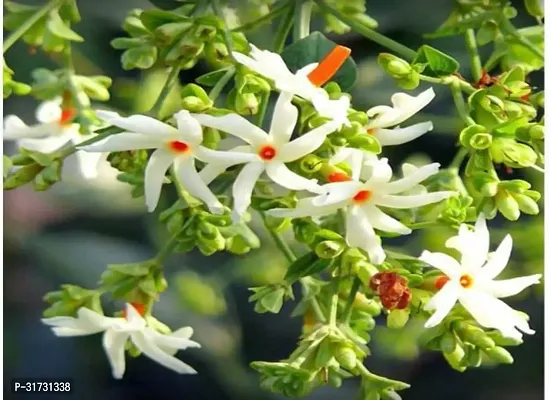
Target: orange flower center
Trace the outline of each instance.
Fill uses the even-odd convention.
[[[320,87],[330,80],[344,63],[352,51],[344,46],[337,45],[318,65],[308,76],[308,78],[313,85]]]
[[[459,281],[460,283],[463,288],[469,288],[473,286],[474,281],[472,276],[468,274],[465,274],[461,276]]]
[[[371,129],[367,129],[366,132],[367,134],[372,135],[375,133],[376,129],[374,128],[369,128]]]
[[[439,278],[438,278],[435,283],[435,287],[439,290],[441,290],[444,285],[450,280],[447,276],[443,276]]]
[[[129,303],[135,308],[138,313],[142,316],[145,314],[145,305],[140,303],[134,302]],[[125,307],[122,312],[122,317],[126,319],[127,317],[126,307]]]
[[[188,151],[189,150],[189,146],[185,142],[177,141],[171,141],[168,143],[169,149],[177,153],[183,153]]]
[[[328,181],[332,183],[350,181],[351,179],[346,173],[340,172],[334,172],[330,174],[329,174],[327,178]]]
[[[268,161],[273,159],[276,155],[276,150],[274,147],[267,145],[268,146],[264,146],[259,150],[258,155],[264,160]]]
[[[372,192],[368,190],[360,190],[353,198],[354,201],[358,203],[362,203],[368,201],[370,198],[372,194]]]
[[[76,113],[76,110],[73,108],[70,108],[66,109],[62,109],[61,114],[61,116],[59,120],[59,125],[61,125],[61,126],[70,124]]]

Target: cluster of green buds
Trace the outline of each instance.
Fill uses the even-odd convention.
[[[378,55],[377,61],[381,68],[393,78],[397,86],[407,90],[411,90],[417,88],[420,82],[420,77],[419,72],[416,68],[406,61],[389,53],[382,53]]]
[[[216,69],[231,64],[231,57],[224,38],[224,23],[219,17],[212,15],[193,16],[193,6],[185,5],[170,11],[154,9],[145,11],[136,9],[131,12],[125,21],[123,27],[130,37],[114,39],[111,44],[114,48],[125,50],[121,58],[123,69],[149,69],[158,61],[164,65],[177,66],[181,69],[191,69],[202,57]],[[236,32],[230,34],[235,50],[244,51],[247,47],[247,42],[243,34]]]
[[[57,53],[65,51],[70,46],[70,42],[81,42],[85,40],[77,33],[70,28],[70,24],[79,22],[81,18],[77,5],[76,0],[58,0],[56,1],[51,1],[46,11],[25,33],[22,37],[23,41],[33,48],[42,47],[45,52],[52,53]],[[30,19],[35,17],[42,6],[38,5],[25,5],[9,1],[4,3],[4,7],[8,11],[4,18],[4,28],[8,30],[16,30]]]
[[[326,3],[341,13],[355,22],[363,25],[371,29],[374,29],[378,27],[378,22],[366,13],[366,6],[364,1],[360,0],[351,0],[344,2],[336,0],[328,0]],[[325,23],[325,27],[324,31],[329,33],[333,32],[340,35],[344,34],[350,31],[351,27],[331,13],[329,13],[322,9],[318,9],[323,17]]]
[[[101,303],[101,294],[99,291],[86,289],[75,285],[67,284],[61,285],[61,290],[49,292],[43,298],[45,302],[49,304],[49,306],[43,313],[44,317],[47,318],[58,316],[75,316],[78,310],[83,307],[88,308],[98,313],[103,314]]]
[[[27,95],[31,92],[31,88],[29,85],[13,80],[14,71],[11,68],[10,69],[3,58],[3,97],[4,99],[8,98],[11,94],[15,94],[19,96]]]
[[[60,181],[63,163],[63,159],[54,154],[45,154],[35,151],[20,148],[19,153],[9,157],[4,155],[4,190],[11,190],[24,185],[33,181],[33,186],[36,191],[43,191],[47,190],[54,184]],[[11,168],[14,166],[19,168]]]

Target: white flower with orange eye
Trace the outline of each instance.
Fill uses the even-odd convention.
[[[281,92],[291,93],[311,102],[319,115],[330,119],[340,125],[350,125],[347,115],[350,105],[350,98],[343,96],[336,100],[330,99],[328,94],[321,86],[328,82],[346,60],[351,51],[343,46],[337,46],[322,60],[318,63],[309,64],[292,74],[280,55],[266,50],[260,50],[251,44],[251,51],[249,56],[233,51],[234,58],[240,63],[274,82],[274,86]]]
[[[103,332],[103,346],[112,369],[114,379],[121,379],[125,371],[125,347],[129,338],[138,350],[146,356],[160,364],[180,374],[193,374],[197,372],[191,367],[173,356],[177,351],[189,348],[201,348],[200,344],[190,340],[194,330],[190,327],[183,327],[170,334],[163,334],[149,326],[147,319],[142,317],[138,309],[143,312],[142,306],[127,304],[122,317],[116,318],[104,316],[86,308],[79,308],[77,318],[69,317],[55,317],[42,319],[43,323],[51,327],[54,334],[59,337],[84,336]]]
[[[338,128],[335,122],[328,122],[291,141],[291,137],[298,118],[298,109],[291,104],[292,94],[283,91],[279,96],[274,109],[269,134],[236,113],[222,116],[213,116],[205,114],[194,114],[193,116],[201,125],[221,130],[244,140],[248,145],[236,147],[224,153],[224,157],[216,161],[217,155],[213,155],[212,164],[207,165],[200,173],[203,180],[208,183],[225,171],[229,166],[246,163],[234,182],[233,188],[234,210],[232,214],[234,222],[238,222],[251,203],[251,196],[256,183],[262,173],[266,172],[270,179],[282,187],[292,190],[306,190],[317,193],[324,192],[315,179],[307,179],[289,170],[285,164],[299,159],[312,152],[321,146],[327,136]]]
[[[79,125],[72,122],[77,110],[73,109],[61,109],[61,99],[43,102],[37,109],[36,116],[38,124],[28,126],[18,117],[14,115],[9,115],[4,118],[4,128],[3,139],[16,141],[18,147],[47,154],[56,152],[68,144],[76,145],[95,136],[79,134]],[[62,179],[69,177],[75,177],[87,179],[95,179],[98,174],[97,168],[102,154],[90,154],[83,151],[77,151],[65,160],[62,172]]]
[[[416,124],[403,128],[397,126],[418,112],[434,99],[435,95],[433,88],[429,88],[417,96],[412,96],[405,93],[396,93],[391,97],[392,107],[383,105],[374,107],[368,110],[367,113],[369,120],[365,128],[367,133],[376,137],[382,146],[391,146],[403,144],[418,138],[433,129],[433,124],[429,121]],[[356,149],[343,147],[331,159],[331,164],[337,164],[344,161],[351,162],[351,158],[356,157],[364,158],[366,160],[375,158],[375,155]]]
[[[135,115],[128,117],[123,117],[114,112],[106,111],[96,111],[97,116],[109,123],[126,131],[110,136],[96,143],[81,148],[91,152],[109,152],[148,149],[156,149],[152,154],[146,166],[144,184],[145,201],[149,212],[153,211],[157,206],[165,176],[168,169],[173,163],[178,178],[186,190],[192,195],[202,200],[213,213],[223,213],[224,207],[200,177],[195,168],[195,160],[208,161],[215,155],[218,162],[226,153],[210,150],[200,145],[203,139],[202,129],[198,122],[190,116],[188,111],[182,110],[174,115],[177,124],[177,128],[147,116],[141,115]]]
[[[529,286],[539,283],[541,274],[503,280],[494,280],[505,268],[509,260],[512,249],[512,239],[510,235],[506,236],[493,254],[489,254],[490,239],[484,216],[481,213],[472,232],[467,225],[461,225],[458,235],[449,239],[446,243],[446,247],[459,251],[461,255],[461,263],[445,253],[432,253],[428,251],[423,252],[419,259],[438,269],[446,275],[435,282],[439,292],[426,304],[425,309],[434,312],[424,326],[428,328],[438,325],[452,309],[458,301],[482,327],[498,329],[503,336],[518,339],[522,338],[522,332],[529,334],[535,333],[529,326],[528,322],[516,311],[499,299],[516,295]]]
[[[277,217],[301,218],[306,217],[320,217],[333,214],[339,210],[344,210],[346,215],[346,240],[350,246],[360,248],[367,252],[372,263],[381,264],[386,257],[375,229],[387,232],[402,234],[410,234],[412,230],[400,222],[381,211],[378,207],[401,209],[414,208],[438,202],[451,196],[455,192],[445,191],[412,195],[397,195],[410,190],[424,180],[438,172],[439,164],[435,163],[418,168],[400,179],[391,182],[392,172],[387,159],[382,159],[363,164],[359,163],[352,166],[352,178],[343,173],[335,173],[327,177],[331,183],[324,186],[328,193],[319,196],[300,199],[295,209],[276,209],[268,210],[267,214]]]

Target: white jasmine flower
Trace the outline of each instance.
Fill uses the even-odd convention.
[[[226,132],[240,138],[249,144],[245,146],[239,146],[225,153],[216,161],[217,154],[213,156],[213,163],[201,171],[201,177],[205,182],[209,182],[232,165],[246,163],[234,182],[233,188],[234,210],[232,215],[235,222],[239,221],[251,202],[251,196],[256,182],[264,171],[274,182],[283,187],[292,190],[306,190],[318,193],[323,190],[315,179],[307,179],[289,170],[285,164],[299,159],[320,147],[327,135],[337,129],[336,123],[329,122],[292,141],[291,136],[297,122],[298,114],[297,108],[291,104],[292,94],[283,91],[279,96],[273,114],[269,134],[236,113],[222,116],[212,116],[205,114],[197,114],[193,115],[200,124]]]
[[[259,74],[273,81],[276,88],[282,92],[291,93],[311,102],[320,115],[331,119],[341,125],[350,125],[347,115],[350,104],[350,98],[343,96],[337,100],[330,99],[328,94],[321,86],[327,82],[344,62],[350,54],[350,50],[343,46],[337,46],[319,63],[308,64],[293,74],[289,69],[280,55],[266,50],[260,50],[251,44],[251,51],[249,56],[236,52],[232,52],[236,60]]]
[[[461,225],[458,235],[449,239],[446,243],[447,248],[455,249],[461,253],[461,263],[445,253],[432,253],[425,250],[420,257],[421,260],[441,270],[446,276],[437,281],[437,286],[441,287],[440,291],[426,304],[425,309],[435,312],[426,323],[425,327],[433,327],[440,323],[458,301],[474,318],[482,327],[498,329],[505,337],[522,339],[522,332],[529,334],[535,333],[529,326],[528,322],[517,312],[499,299],[515,295],[529,286],[539,283],[541,274],[503,280],[494,280],[505,268],[509,260],[512,249],[512,239],[510,235],[506,236],[493,254],[489,258],[489,246],[490,242],[489,233],[482,213],[476,223],[474,231],[470,231],[467,225]]]
[[[451,196],[454,192],[446,191],[412,195],[398,195],[411,189],[430,176],[438,172],[439,164],[435,163],[419,168],[403,178],[391,182],[392,172],[387,159],[382,159],[363,164],[359,163],[352,166],[353,173],[352,178],[345,176],[336,176],[328,178],[333,182],[324,186],[327,190],[327,194],[299,200],[296,209],[271,209],[267,213],[274,216],[295,218],[306,217],[319,217],[332,214],[341,209],[346,212],[346,240],[350,246],[361,248],[367,252],[372,263],[379,264],[385,260],[385,254],[381,246],[380,239],[376,234],[374,229],[401,234],[411,234],[411,229],[381,211],[379,207],[402,209],[419,207],[440,201]]]
[[[148,323],[131,304],[126,304],[125,318],[106,317],[86,308],[78,309],[78,318],[68,317],[57,317],[42,319],[43,323],[51,327],[54,334],[59,337],[82,336],[103,332],[103,346],[112,369],[114,379],[121,379],[125,371],[125,346],[128,339],[146,356],[167,368],[181,374],[195,374],[196,372],[193,368],[173,356],[177,351],[189,348],[201,348],[200,344],[190,340],[194,330],[190,327],[183,327],[168,335],[163,334],[151,328]]]
[[[47,154],[56,152],[68,144],[75,145],[89,139],[95,135],[83,135],[79,133],[79,125],[70,122],[75,115],[75,109],[62,110],[60,99],[42,103],[37,109],[36,118],[39,123],[34,125],[28,126],[18,117],[14,115],[9,115],[4,118],[4,140],[15,140],[18,147]],[[83,151],[78,151],[65,159],[62,172],[62,179],[74,177],[88,179],[95,179],[98,174],[97,170],[102,154],[90,154]]]
[[[368,110],[366,115],[370,118],[365,128],[367,133],[375,136],[383,147],[403,144],[413,140],[433,129],[433,124],[429,121],[420,123],[403,128],[397,126],[418,112],[434,99],[435,95],[433,88],[429,88],[417,96],[412,96],[405,93],[396,93],[391,97],[392,107],[383,105],[374,107]],[[343,147],[329,160],[333,164],[337,164],[341,162],[352,162],[353,157],[363,157],[366,161],[376,156],[362,150]]]
[[[177,176],[181,183],[190,194],[202,200],[213,213],[222,213],[224,209],[222,205],[200,177],[195,168],[195,160],[208,161],[211,154],[218,153],[200,145],[203,139],[202,129],[198,122],[190,116],[188,111],[183,110],[173,115],[177,123],[177,128],[150,117],[142,115],[135,115],[128,117],[123,117],[114,112],[106,111],[96,111],[98,116],[112,125],[122,128],[125,132],[113,135],[97,143],[82,148],[91,152],[108,152],[147,149],[156,149],[148,161],[145,171],[144,191],[147,208],[151,212],[156,208],[159,199],[164,178],[169,167],[174,164]]]

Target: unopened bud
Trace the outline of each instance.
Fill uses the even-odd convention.
[[[545,14],[544,11],[544,0],[524,0],[524,4],[527,11],[531,16],[538,18],[543,18]]]
[[[476,150],[482,150],[486,149],[490,147],[492,143],[492,135],[491,135],[487,133],[477,133],[470,138],[469,143],[470,147]]]
[[[497,208],[502,215],[506,218],[512,221],[516,221],[520,216],[520,212],[519,205],[517,202],[509,192],[502,190],[500,190],[495,198]]]
[[[240,93],[242,94],[237,93],[235,99],[235,108],[238,113],[242,115],[255,115],[258,111],[260,104],[258,99],[255,94],[251,93]]]
[[[356,353],[350,347],[345,345],[341,345],[337,350],[335,354],[335,358],[340,365],[345,369],[350,370],[354,369],[356,367],[357,359]]]
[[[484,350],[484,353],[492,360],[502,364],[512,364],[514,361],[514,359],[510,353],[505,349],[504,348],[499,346],[492,347],[494,348]]]
[[[378,57],[377,61],[380,66],[391,76],[396,79],[406,78],[412,71],[411,65],[406,61],[400,58],[388,53],[381,53]]]
[[[512,194],[517,203],[519,208],[523,213],[531,215],[535,215],[539,214],[539,207],[537,203],[530,197],[523,194]]]

